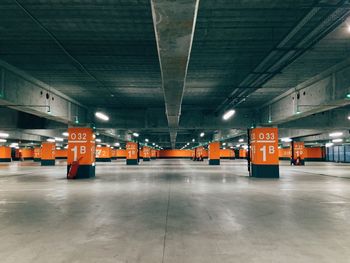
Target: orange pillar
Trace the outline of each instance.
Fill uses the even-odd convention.
[[[295,142],[293,141],[292,140],[290,150],[291,148],[291,164],[298,165],[305,165],[305,147],[304,142]]]
[[[34,162],[41,162],[41,148],[39,147],[35,147],[34,150]]]
[[[7,146],[0,146],[0,162],[11,162],[11,148]]]
[[[151,159],[154,160],[157,158],[158,151],[154,149],[151,149]]]
[[[150,161],[151,157],[151,149],[149,147],[145,146],[143,148],[143,161]]]
[[[138,143],[132,142],[128,142],[126,145],[126,164],[129,165],[138,165]]]
[[[49,142],[44,142],[42,143],[41,152],[41,166],[51,166],[55,165],[55,147],[56,147],[55,143]]]
[[[72,173],[72,169],[76,169],[74,179],[86,178],[95,177],[95,136],[92,128],[76,127],[78,128],[68,128],[68,139],[67,162],[67,174]]]
[[[220,165],[220,142],[213,142],[209,144],[208,151],[209,165]]]
[[[101,146],[96,148],[96,162],[111,162],[111,148],[106,146]]]
[[[278,128],[256,128],[251,130],[250,136],[251,150],[251,176],[261,178],[279,178],[279,162],[278,139]]]

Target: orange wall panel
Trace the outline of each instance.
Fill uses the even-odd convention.
[[[192,150],[160,150],[159,153],[159,157],[162,158],[185,158],[183,157],[190,158],[192,155]]]
[[[58,158],[67,158],[67,149],[56,149],[56,152],[55,157]]]
[[[220,157],[223,158],[233,158],[235,157],[235,153],[234,150],[230,149],[221,149],[220,152]]]

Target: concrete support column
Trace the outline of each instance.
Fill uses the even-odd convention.
[[[129,165],[138,165],[138,143],[132,142],[128,142],[126,145],[126,164]]]
[[[209,144],[208,151],[209,165],[220,165],[220,142],[213,142]]]
[[[157,158],[157,150],[153,149],[151,149],[151,159],[154,160]]]
[[[56,144],[53,142],[44,142],[42,143],[41,152],[41,166],[54,166],[55,164],[55,156]]]
[[[104,146],[98,146],[100,147],[96,147],[96,162],[111,162],[112,156],[112,152],[110,147]]]
[[[41,147],[35,147],[34,150],[34,162],[41,162]]]
[[[73,179],[77,179],[95,177],[95,135],[93,129],[89,128],[79,127],[74,128],[68,128],[68,141],[67,164],[67,174],[70,174],[66,178]]]
[[[150,161],[151,159],[151,149],[149,147],[145,146],[143,148],[143,161]]]
[[[290,149],[291,147],[291,164],[296,165],[305,165],[305,147],[304,142],[296,142],[292,141],[291,144]]]
[[[0,149],[0,162],[11,162],[11,148],[7,146],[1,146]]]
[[[251,130],[250,134],[251,154],[251,176],[259,178],[279,178],[279,162],[278,139],[278,128],[256,128]]]

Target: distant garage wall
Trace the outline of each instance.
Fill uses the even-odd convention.
[[[314,147],[310,148],[305,148],[304,151],[305,149],[304,157],[306,161],[324,161],[325,159],[325,148],[323,147]],[[291,156],[291,152],[290,148],[283,148],[279,149],[279,156],[280,160],[290,160]]]
[[[67,150],[65,149],[56,149],[55,154],[55,158],[58,159],[66,159],[67,157]]]
[[[159,154],[159,158],[191,158],[192,156],[192,150],[160,150]]]
[[[327,161],[336,162],[346,163],[350,163],[350,145],[341,145],[339,146],[334,146],[327,148],[326,159]]]

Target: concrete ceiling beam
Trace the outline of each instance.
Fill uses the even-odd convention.
[[[170,135],[172,145],[174,145],[176,140],[176,129],[179,125],[181,112],[181,106],[185,87],[185,83],[192,45],[195,28],[197,14],[198,10],[199,0],[180,0],[176,1],[168,0],[151,0],[152,12],[161,71],[162,79],[162,83],[164,94],[166,115],[167,117]]]

